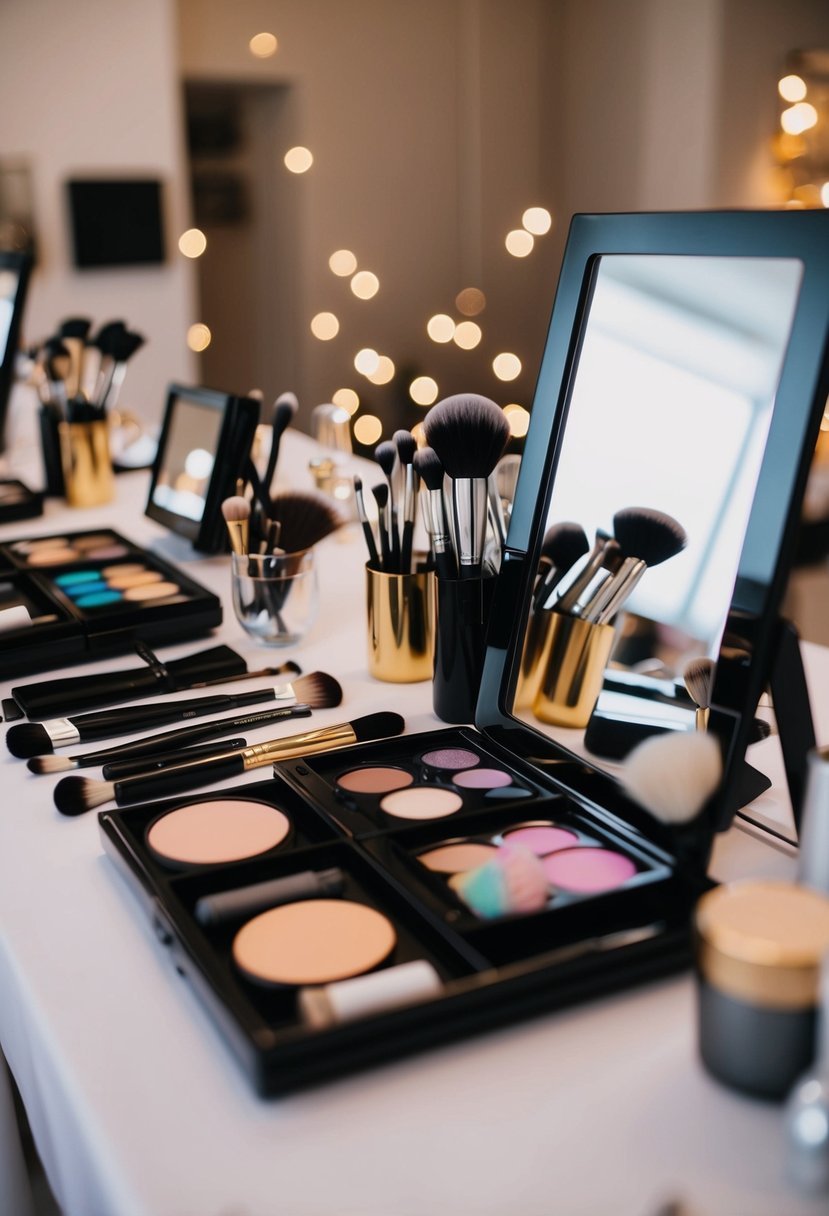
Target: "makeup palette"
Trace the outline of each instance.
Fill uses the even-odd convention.
[[[166,562],[108,529],[15,540],[0,546],[0,610],[11,601],[27,609],[28,622],[19,614],[19,629],[0,628],[0,660],[7,675],[26,674],[131,649],[137,637],[153,644],[193,637],[222,623],[221,605],[217,597]]]

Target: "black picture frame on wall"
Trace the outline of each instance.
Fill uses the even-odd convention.
[[[160,265],[166,262],[161,179],[136,177],[132,178],[73,178],[66,183],[68,201],[73,263],[79,269],[151,265]]]

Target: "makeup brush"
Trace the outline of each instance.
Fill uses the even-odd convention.
[[[386,477],[389,493],[389,508],[388,519],[389,545],[391,553],[391,564],[389,568],[391,572],[399,572],[400,556],[399,517],[398,498],[395,485],[395,470],[397,463],[397,449],[393,441],[385,441],[376,446],[374,456]]]
[[[409,430],[401,429],[394,432],[393,439],[396,448],[399,465],[404,477],[403,520],[401,539],[400,574],[411,573],[411,561],[416,504],[416,481],[413,458],[417,450],[417,442]]]
[[[564,590],[555,604],[555,609],[561,613],[581,615],[578,605],[580,600],[600,571],[618,569],[621,559],[619,545],[610,534],[599,527],[595,534],[594,543],[584,564],[574,579]]]
[[[536,612],[544,607],[549,596],[560,580],[591,547],[582,526],[573,522],[566,521],[551,526],[545,534],[542,542],[539,561],[539,575],[533,595],[533,607]]]
[[[387,573],[393,572],[392,557],[388,524],[388,510],[389,490],[388,485],[382,484],[372,487],[372,493],[376,503],[378,512],[378,528],[381,550],[381,566],[383,571]]]
[[[337,509],[326,496],[315,491],[286,491],[275,495],[271,501],[271,518],[280,524],[280,547],[287,554],[301,553],[315,545],[342,526],[345,521]]]
[[[94,402],[103,411],[115,407],[126,372],[127,364],[132,357],[145,343],[146,339],[139,333],[127,330],[113,334],[105,360],[106,364],[101,384]]]
[[[622,784],[632,798],[664,824],[682,824],[694,818],[717,788],[722,776],[722,757],[719,743],[714,736],[704,731],[683,732],[672,731],[645,739],[626,758],[621,776]]]
[[[707,728],[715,668],[715,663],[711,658],[701,657],[690,660],[686,665],[683,672],[683,678],[686,690],[696,706],[695,726],[697,730],[703,731]]]
[[[382,712],[317,730],[302,733],[246,748],[239,752],[217,752],[214,756],[201,757],[158,773],[135,777],[113,782],[104,782],[77,776],[64,777],[54,788],[55,805],[62,814],[76,816],[110,801],[123,805],[185,791],[273,763],[402,733],[406,724],[401,714]]]
[[[293,392],[284,392],[274,402],[271,419],[272,436],[267,466],[263,480],[266,491],[271,493],[271,486],[275,473],[282,437],[285,431],[291,423],[298,409],[298,400]]]
[[[354,477],[355,500],[359,517],[367,546],[369,558],[369,565],[377,569],[381,568],[380,561],[373,530],[366,511],[363,490],[362,479],[358,476]]]
[[[150,755],[200,741],[218,738],[237,730],[294,717],[307,716],[313,709],[334,708],[342,702],[342,688],[334,678],[318,671],[287,685],[264,691],[272,693],[267,699],[281,702],[276,708],[187,726],[138,739],[132,742],[71,757],[48,755],[33,756],[27,764],[30,771],[38,775],[95,766],[109,761]],[[230,708],[247,703],[243,695],[238,697],[202,698],[202,703],[211,700],[227,702],[214,708]],[[191,713],[180,715],[179,721],[196,715]],[[121,734],[129,730],[122,724]],[[199,712],[213,712],[206,709]]]
[[[502,503],[505,519],[508,524],[512,511],[512,505],[514,500],[521,463],[521,456],[517,454],[506,454],[499,460],[494,471],[495,484]]]
[[[69,352],[70,358],[70,369],[66,379],[67,394],[70,399],[77,396],[81,391],[85,351],[87,338],[92,324],[90,319],[81,317],[68,318],[61,323],[58,332]]]
[[[608,623],[621,608],[647,569],[658,565],[679,553],[687,544],[687,535],[679,522],[666,513],[650,508],[625,508],[614,515],[614,534],[624,556],[618,571],[599,590],[584,611],[585,619],[601,624]]]
[[[428,531],[431,537],[437,573],[440,578],[452,579],[457,577],[457,570],[448,523],[443,493],[444,475],[443,464],[435,451],[428,446],[417,451],[413,458],[413,467],[426,486],[425,504],[429,521]]]
[[[481,577],[487,515],[488,479],[505,449],[510,437],[509,423],[502,409],[493,401],[481,396],[469,394],[446,398],[430,409],[423,421],[424,432],[428,445],[435,450],[452,482],[453,516],[460,578]]]
[[[234,495],[223,500],[221,509],[226,525],[230,541],[232,552],[242,557],[249,552],[249,534],[251,507],[249,502],[245,497]]]

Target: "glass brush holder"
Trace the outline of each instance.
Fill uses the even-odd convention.
[[[318,578],[313,549],[295,554],[231,554],[232,599],[235,615],[247,634],[261,644],[275,647],[295,644],[309,632],[316,620],[319,606]]]

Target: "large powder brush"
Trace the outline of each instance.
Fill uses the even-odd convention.
[[[345,520],[328,498],[313,491],[285,491],[273,496],[271,518],[279,524],[279,546],[285,553],[292,554],[302,552],[312,547],[343,526]]]

